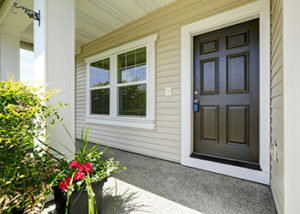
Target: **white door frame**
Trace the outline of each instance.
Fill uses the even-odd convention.
[[[181,164],[188,166],[218,173],[265,184],[270,184],[270,93],[269,95],[270,87],[270,6],[268,0],[259,0],[255,2],[247,4],[243,6],[186,25],[181,27],[181,117]],[[192,108],[193,98],[193,36],[205,33],[254,19],[259,17],[259,37],[260,45],[259,49],[260,53],[259,59],[260,63],[259,86],[259,131],[260,135],[259,138],[260,142],[259,147],[259,163],[262,170],[256,170],[235,166],[209,161],[190,157],[193,150],[193,112]]]

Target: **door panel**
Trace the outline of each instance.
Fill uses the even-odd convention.
[[[248,61],[249,61],[248,57],[248,53],[247,52],[245,53],[241,53],[227,56],[227,74],[228,80],[227,78],[228,93],[243,93],[248,92]]]
[[[248,123],[249,119],[249,110],[248,106],[227,106],[227,134],[228,138],[227,143],[231,143],[232,144],[236,143],[241,144],[248,145],[248,139],[249,133],[248,129],[249,125]]]
[[[212,59],[208,59],[200,61],[201,67],[200,71],[201,79],[201,83],[200,85],[201,89],[200,93],[203,94],[217,94],[218,92],[218,67],[219,65],[218,58],[210,58]]]
[[[248,45],[248,31],[244,32],[234,33],[230,35],[229,35],[225,38],[227,38],[227,49],[239,47]]]
[[[256,19],[251,21],[229,27],[197,36],[194,37],[194,100],[199,102],[199,111],[194,112],[194,154],[241,162],[245,162],[255,164],[259,164],[259,38],[259,20]]]
[[[205,54],[215,52],[219,51],[218,50],[218,39],[211,39],[213,40],[203,41],[200,43],[200,50],[201,54]]]
[[[207,140],[211,141],[218,142],[219,128],[219,111],[218,106],[201,106],[200,109],[201,116],[200,119],[200,123],[201,131],[200,129],[201,135],[201,140],[203,141]]]

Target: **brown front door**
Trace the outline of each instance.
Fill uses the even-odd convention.
[[[259,20],[255,19],[247,22],[204,34],[200,35],[194,37],[194,150],[193,155],[202,158],[208,158],[217,161],[254,168],[258,168],[259,158]]]

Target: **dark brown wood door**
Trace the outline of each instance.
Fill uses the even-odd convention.
[[[195,106],[199,101],[199,109],[194,109],[194,155],[201,157],[208,157],[222,160],[248,164],[258,166],[259,158],[259,19],[228,27],[194,37],[194,102]]]

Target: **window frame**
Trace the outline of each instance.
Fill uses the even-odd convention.
[[[157,38],[157,34],[152,34],[152,35],[130,42],[89,57],[85,58],[86,68],[86,122],[89,123],[129,127],[149,129],[154,129],[155,113],[155,64],[155,45]],[[146,80],[126,83],[118,83],[117,76],[117,55],[146,46]],[[134,85],[138,85],[140,84],[146,84],[146,117],[136,116],[119,115],[119,87]],[[106,86],[94,87],[90,87],[90,64],[97,61],[101,60],[110,58],[110,84]],[[110,104],[109,115],[95,114],[91,114],[91,98],[90,91],[98,89],[103,89],[108,87],[110,90]]]

